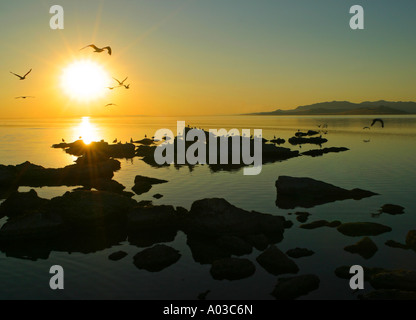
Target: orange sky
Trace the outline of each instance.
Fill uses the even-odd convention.
[[[353,31],[348,28],[348,6],[322,0],[321,6],[303,0],[279,3],[242,1],[239,6],[217,1],[208,4],[199,0],[147,1],[70,1],[34,1],[22,0],[17,4],[13,2],[3,5],[0,14],[0,31],[4,45],[1,52],[0,105],[0,118],[145,115],[164,116],[231,114],[288,109],[301,105],[324,101],[343,100],[358,102],[369,100],[416,100],[414,87],[416,46],[411,31],[415,26],[415,20],[406,19],[407,9],[377,8],[378,4],[366,4],[366,12],[377,12],[377,16],[368,14],[366,31]],[[89,59],[101,65],[111,76],[122,79],[127,76],[132,89],[107,90],[106,95],[88,102],[76,101],[65,94],[60,82],[61,73],[68,64],[83,59]],[[49,26],[49,6],[60,3],[65,9],[65,30],[51,30]],[[91,43],[113,47],[113,55],[93,53],[92,49],[78,50]],[[34,69],[25,81],[20,81],[8,71],[24,74],[30,67]],[[396,24],[382,24],[393,13],[397,17]],[[14,99],[22,95],[33,95],[34,99]],[[116,103],[117,107],[105,108],[106,103]]]

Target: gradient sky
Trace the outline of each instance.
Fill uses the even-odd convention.
[[[147,0],[75,0],[59,1],[17,0],[0,2],[0,31],[2,42],[0,57],[0,118],[29,117],[48,117],[145,115],[166,116],[229,114],[287,109],[316,102],[339,100],[358,102],[369,100],[416,100],[416,0],[354,0]],[[91,59],[102,65],[111,75],[120,79],[129,76],[130,90],[115,90],[104,97],[87,103],[71,100],[64,94],[59,82],[63,68],[71,62],[85,58]],[[349,8],[357,3],[365,8],[365,30],[354,31],[349,28]],[[55,4],[63,5],[65,12],[65,30],[51,30],[49,26],[49,8]],[[79,48],[94,42],[99,46],[111,45],[114,52],[112,57]],[[31,68],[33,73],[24,81],[20,81],[8,71],[23,74]],[[35,99],[13,99],[21,95],[34,95]],[[115,109],[103,108],[109,102],[119,104]]]

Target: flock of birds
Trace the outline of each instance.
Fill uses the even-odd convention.
[[[90,47],[94,49],[93,53],[94,52],[100,53],[105,51],[105,49],[110,56],[112,54],[112,50],[110,46],[108,46],[101,48],[97,47],[95,44],[91,44],[79,49],[82,50],[89,47]],[[128,78],[127,76],[123,81],[119,81],[119,80],[113,77],[113,78],[118,84],[118,85],[107,87],[108,89],[112,90],[116,88],[123,87],[126,89],[130,89],[130,84],[124,84],[124,83]],[[20,79],[18,80],[25,80],[27,76],[31,73],[32,69],[30,69],[27,73],[22,76],[16,73],[10,71],[10,73],[14,75]],[[33,96],[17,96],[19,97],[15,97],[15,99],[19,99],[36,98]],[[118,105],[113,103],[109,103],[104,106],[106,107],[112,106],[116,106]]]

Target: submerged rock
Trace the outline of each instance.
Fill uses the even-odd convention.
[[[392,228],[381,224],[369,222],[353,222],[351,223],[344,223],[340,225],[337,229],[342,234],[349,236],[375,236],[379,235],[383,233],[392,231]]]
[[[139,175],[135,176],[134,185],[132,189],[135,193],[139,195],[148,192],[152,187],[152,185],[157,184],[166,183],[169,181],[153,178],[147,177]]]
[[[116,261],[120,260],[126,256],[127,256],[127,253],[123,251],[119,251],[115,252],[109,255],[109,260]]]
[[[311,214],[307,212],[295,212],[296,218],[296,220],[302,223],[306,222],[308,218]]]
[[[162,244],[158,244],[151,248],[146,249],[140,252],[134,256],[134,265],[140,269],[144,269],[151,272],[157,272],[162,270],[177,262],[181,257],[180,252],[168,246]]]
[[[276,204],[279,208],[286,209],[292,209],[296,207],[304,207],[308,208],[325,203],[349,199],[359,200],[363,198],[372,196],[377,194],[369,191],[358,189],[348,190],[320,181],[309,178],[300,178],[285,176],[280,176],[276,182],[277,197]]]
[[[255,267],[253,263],[248,259],[234,258],[225,258],[218,260],[214,261],[210,270],[212,277],[217,280],[221,280],[225,279],[230,280],[238,280],[252,276],[255,272]]]
[[[286,252],[286,253],[289,257],[296,258],[304,257],[313,255],[314,253],[314,251],[304,248],[300,248],[296,247],[298,248],[291,249]]]
[[[299,269],[295,262],[287,257],[286,255],[275,246],[273,245],[267,249],[261,254],[256,259],[258,262],[265,270],[274,275],[278,275],[286,273],[298,273]]]
[[[378,249],[375,243],[368,237],[364,237],[359,241],[356,244],[348,246],[345,247],[344,250],[351,253],[356,253],[363,257],[363,258],[368,259],[372,257],[377,251]]]
[[[403,214],[405,208],[401,206],[392,204],[386,204],[381,207],[380,212],[385,213],[391,214],[392,215]]]
[[[300,228],[307,229],[314,229],[322,227],[329,227],[333,228],[337,227],[342,224],[341,223],[340,221],[335,221],[329,222],[325,220],[318,220],[307,224],[303,224],[299,226]]]
[[[320,280],[316,275],[308,274],[306,275],[302,275],[290,277],[279,278],[276,286],[271,294],[277,299],[282,300],[290,300],[295,299],[319,288]]]

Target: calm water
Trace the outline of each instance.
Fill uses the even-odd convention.
[[[113,178],[131,190],[135,175],[139,174],[169,180],[167,184],[155,185],[148,193],[133,197],[137,200],[153,200],[153,204],[169,204],[189,208],[195,200],[212,197],[222,197],[238,207],[288,217],[295,225],[284,232],[284,240],[277,246],[283,251],[302,246],[316,252],[313,256],[296,259],[301,274],[316,273],[321,279],[320,288],[302,299],[355,299],[346,280],[339,279],[333,274],[337,266],[357,264],[390,268],[416,269],[416,256],[414,252],[386,247],[383,242],[390,239],[403,242],[407,231],[415,228],[415,202],[416,116],[384,116],[385,128],[373,127],[369,130],[362,130],[371,123],[372,117],[359,116],[341,117],[296,117],[224,116],[217,117],[171,118],[154,118],[150,117],[23,120],[0,120],[0,163],[13,165],[28,161],[46,167],[62,167],[72,163],[76,159],[59,149],[52,149],[51,145],[64,139],[68,142],[82,136],[85,140],[128,141],[153,136],[157,129],[168,128],[176,134],[176,120],[185,120],[187,124],[207,129],[212,128],[263,129],[263,138],[281,137],[288,140],[297,130],[318,129],[317,125],[328,123],[327,146],[348,147],[350,151],[313,158],[305,156],[265,165],[259,176],[244,176],[242,171],[212,173],[207,166],[197,166],[192,172],[185,168],[152,168],[139,159],[121,160],[122,167]],[[209,289],[208,299],[274,299],[270,294],[278,278],[269,274],[254,260],[261,253],[256,250],[246,257],[256,264],[256,272],[252,277],[238,281],[214,281],[209,272],[210,266],[195,263],[186,242],[186,235],[180,231],[170,246],[180,250],[182,257],[177,263],[155,274],[137,269],[133,264],[133,256],[143,249],[131,245],[126,241],[105,250],[87,254],[75,252],[51,252],[47,258],[34,261],[9,257],[0,251],[0,298],[70,298],[89,299],[93,298],[124,299],[196,299],[198,294]],[[368,261],[342,249],[360,239],[343,236],[334,229],[322,228],[311,230],[300,229],[294,217],[287,214],[294,210],[282,210],[275,206],[276,192],[274,184],[280,175],[315,178],[349,189],[357,187],[375,192],[381,195],[358,201],[350,200],[331,203],[307,209],[312,215],[308,220],[372,221],[392,226],[392,232],[372,238],[380,250]],[[65,290],[56,292],[49,289],[49,267],[55,264],[63,265],[65,272]],[[388,202],[406,207],[405,214],[397,216],[384,214],[374,219],[371,215]],[[72,188],[62,187],[45,187],[36,189],[40,197],[49,198],[61,195]],[[127,251],[129,255],[118,262],[108,261],[108,255],[119,250]],[[282,146],[306,151],[309,147],[290,146],[287,142]],[[156,201],[151,195],[162,193],[164,197]],[[366,291],[371,290],[370,284],[366,284]],[[30,190],[22,187],[20,191]]]

